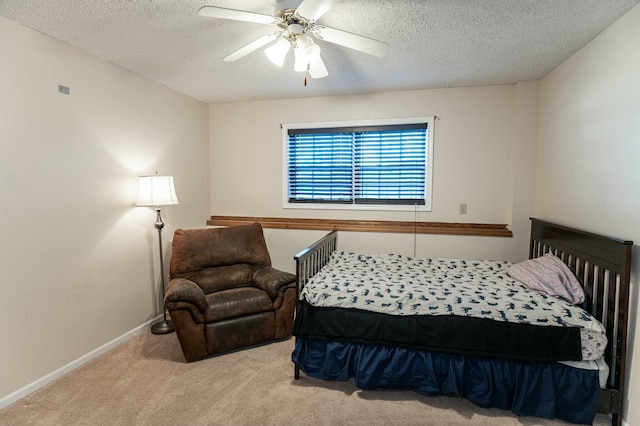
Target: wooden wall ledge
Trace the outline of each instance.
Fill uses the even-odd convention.
[[[430,222],[395,221],[354,220],[322,219],[292,218],[255,217],[237,216],[212,216],[207,222],[207,226],[228,226],[248,224],[258,222],[265,228],[316,230],[332,231],[330,230],[361,232],[407,233],[426,234],[436,234],[503,237],[512,237],[512,231],[508,229],[506,224]]]

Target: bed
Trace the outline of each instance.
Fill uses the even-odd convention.
[[[621,425],[625,374],[631,252],[632,242],[596,234],[532,218],[529,260],[515,265],[506,262],[446,259],[418,259],[390,254],[376,255],[339,252],[337,246],[337,231],[331,232],[296,255],[296,273],[300,295],[293,332],[296,340],[292,356],[297,380],[302,370],[308,376],[326,380],[353,380],[361,389],[410,389],[426,395],[459,395],[481,406],[511,410],[518,415],[555,418],[578,424],[591,424],[597,411],[611,413],[613,425]],[[561,264],[571,281],[554,295],[532,290],[514,278],[520,267],[553,260]]]

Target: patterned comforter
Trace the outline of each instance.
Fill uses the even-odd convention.
[[[511,323],[525,324],[546,327],[575,327],[580,329],[582,360],[596,360],[602,356],[607,343],[604,326],[581,308],[564,301],[530,289],[507,275],[508,262],[443,259],[420,259],[391,254],[371,255],[341,252],[335,252],[326,266],[306,283],[300,297],[314,307],[329,308],[346,308],[397,316],[449,316],[478,318]]]

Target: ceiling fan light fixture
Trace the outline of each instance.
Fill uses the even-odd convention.
[[[309,62],[313,61],[320,56],[321,51],[320,46],[314,43],[310,37],[305,35],[301,35],[296,38],[296,46],[302,49],[307,57]]]
[[[296,47],[294,50],[295,60],[294,67],[294,71],[298,72],[302,72],[307,71],[309,65],[309,61],[308,57],[302,48]]]
[[[317,58],[309,63],[309,74],[312,78],[316,79],[323,78],[328,76],[328,71],[322,59],[318,56]]]
[[[275,65],[279,67],[283,67],[286,56],[288,52],[291,47],[291,43],[285,38],[281,38],[271,46],[265,49],[265,54],[271,62]]]
[[[319,46],[314,43],[311,38],[305,35],[300,35],[295,38],[294,42],[294,46],[295,61],[294,70],[298,72],[303,72],[309,70],[310,64],[316,61],[320,56],[321,50]]]

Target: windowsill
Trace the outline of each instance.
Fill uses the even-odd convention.
[[[439,222],[386,221],[323,219],[257,217],[235,216],[212,216],[207,222],[207,226],[228,226],[249,224],[257,221],[265,228],[312,230],[366,232],[401,233],[434,234],[473,236],[512,237],[512,231],[508,229],[506,224],[459,223]]]

